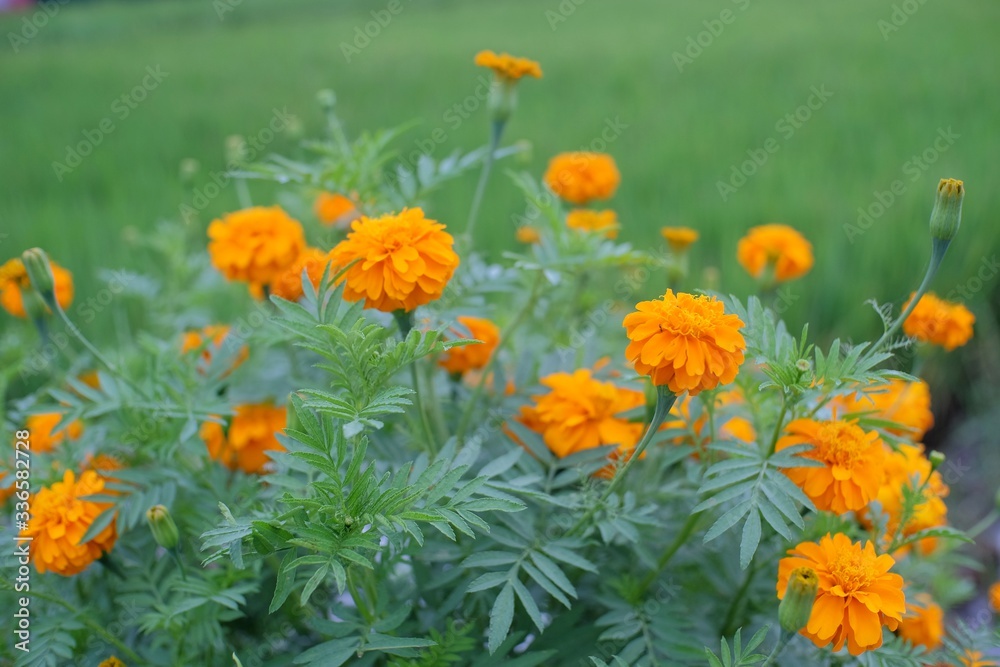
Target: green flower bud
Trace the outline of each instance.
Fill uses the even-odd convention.
[[[819,583],[818,577],[814,570],[802,566],[792,571],[790,575],[784,596],[779,605],[778,615],[781,628],[790,633],[797,633],[808,624],[816,597]]]
[[[517,94],[516,81],[499,78],[494,79],[489,91],[488,102],[488,109],[490,110],[492,122],[501,123],[505,122],[517,107]]]
[[[168,509],[162,505],[156,505],[149,508],[146,513],[146,518],[155,540],[159,545],[167,549],[172,549],[177,546],[179,539],[178,529],[171,516]]]
[[[928,460],[930,461],[931,465],[932,472],[935,471],[942,465],[946,458],[944,454],[936,450],[931,452],[928,456]]]
[[[317,101],[324,111],[328,112],[333,109],[336,103],[336,96],[333,90],[327,89],[323,89],[317,92]]]
[[[39,248],[32,248],[23,252],[21,258],[24,268],[32,285],[42,297],[50,308],[55,308],[54,284],[54,278],[49,259],[44,251]]]
[[[961,221],[961,212],[964,195],[964,186],[961,180],[948,178],[940,180],[934,206],[930,219],[930,228],[933,238],[948,242],[952,240],[958,232]]]

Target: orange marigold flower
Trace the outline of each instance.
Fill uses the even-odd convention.
[[[583,205],[593,200],[609,199],[615,192],[620,182],[620,174],[613,158],[608,154],[589,152],[568,152],[559,154],[552,158],[543,179],[552,191],[564,200],[577,205]]]
[[[911,382],[893,377],[889,383],[866,388],[859,397],[855,394],[836,398],[832,405],[842,413],[852,413],[873,412],[876,418],[901,424],[902,428],[890,428],[886,429],[893,434],[919,441],[934,424],[934,417],[930,407],[931,399],[929,385],[923,380]]]
[[[925,529],[947,525],[947,507],[943,500],[949,493],[949,488],[924,454],[923,446],[903,444],[895,451],[886,449],[886,455],[882,466],[885,472],[884,482],[879,489],[876,499],[888,519],[886,529],[890,537],[898,531],[903,509],[905,487],[918,488],[927,482],[923,492],[923,499],[900,532],[904,538]],[[925,538],[918,543],[921,553],[933,552],[937,544],[936,538]],[[871,526],[871,518],[865,513],[860,517],[864,525]]]
[[[714,297],[667,291],[662,299],[637,303],[635,311],[624,318],[623,324],[631,341],[624,354],[640,374],[649,375],[655,385],[666,385],[675,395],[686,391],[693,396],[704,390],[732,382],[744,360],[745,341],[739,330],[745,325],[736,315],[725,313],[723,303]]]
[[[87,386],[94,389],[100,389],[101,386],[99,373],[95,370],[91,370],[83,373],[78,376],[78,380]]]
[[[525,76],[530,76],[536,78],[542,78],[542,71],[538,62],[525,58],[512,56],[506,53],[497,54],[490,50],[483,50],[476,54],[474,62],[477,66],[490,68],[498,78],[511,81],[516,81]]]
[[[903,331],[909,336],[921,341],[938,345],[949,351],[964,345],[972,338],[975,315],[962,304],[950,302],[939,298],[934,293],[925,293],[903,324]],[[914,292],[903,308],[905,310],[915,294]]]
[[[622,413],[645,404],[644,392],[621,388],[612,383],[596,380],[589,369],[578,369],[571,374],[563,372],[551,374],[541,379],[540,383],[550,389],[549,393],[532,397],[534,405],[523,406],[517,420],[540,434],[548,448],[560,458],[585,450],[608,445],[619,445],[618,456],[626,455],[635,448],[644,431],[644,425],[621,417]]]
[[[67,438],[74,440],[78,439],[84,430],[82,425],[77,419],[71,422],[57,433],[53,433],[54,428],[63,420],[63,414],[54,412],[29,415],[26,420],[25,428],[29,431],[31,451],[38,453],[44,453],[50,451]]]
[[[100,663],[97,667],[127,667],[121,660],[114,656],[110,656],[110,657]]]
[[[846,642],[850,654],[855,655],[881,647],[883,639],[882,626],[896,629],[906,610],[902,576],[889,572],[896,561],[889,555],[878,555],[872,542],[852,543],[849,537],[839,533],[832,536],[828,534],[815,543],[804,541],[788,552],[789,556],[779,562],[777,589],[779,599],[783,598],[791,571],[804,566],[813,569],[819,577],[819,589],[808,624],[800,633],[820,648],[833,644],[833,650],[839,652]]]
[[[699,233],[695,230],[688,227],[668,227],[661,228],[660,232],[672,250],[676,252],[682,252],[699,239]]]
[[[321,192],[317,197],[314,203],[314,211],[318,219],[324,224],[329,226],[350,221],[359,215],[354,201],[348,197],[338,193]]]
[[[487,319],[468,316],[457,316],[458,323],[464,326],[467,332],[452,328],[457,338],[472,338],[483,342],[453,348],[442,354],[438,361],[439,365],[452,374],[460,374],[465,372],[484,368],[487,364],[500,339],[500,330],[493,322]]]
[[[989,603],[992,611],[1000,613],[1000,581],[990,586],[988,594],[989,596]]]
[[[607,238],[614,239],[618,234],[618,223],[617,214],[612,210],[597,211],[589,209],[574,209],[567,214],[566,223],[569,228],[588,232],[603,233]]]
[[[933,650],[941,646],[944,633],[943,612],[942,608],[934,602],[928,594],[920,594],[916,596],[916,601],[907,605],[907,614],[903,618],[898,629],[899,636],[914,645],[924,646],[928,651]]]
[[[271,460],[265,452],[272,451],[284,451],[284,447],[276,437],[276,433],[285,428],[287,419],[286,408],[267,404],[249,404],[236,407],[236,412],[227,429],[213,421],[205,422],[200,429],[200,435],[205,442],[211,457],[221,462],[232,470],[241,470],[247,473],[266,473],[265,467]]]
[[[21,532],[22,536],[33,538],[30,544],[30,557],[39,573],[51,571],[64,576],[71,576],[84,570],[93,562],[112,549],[117,539],[116,524],[114,520],[90,541],[80,544],[80,540],[97,517],[112,505],[85,500],[86,496],[103,493],[105,480],[93,470],[82,472],[78,480],[72,471],[66,471],[62,481],[42,489],[32,497],[30,518],[26,529]]]
[[[807,273],[812,267],[814,262],[811,244],[794,228],[781,224],[767,224],[752,228],[738,243],[737,258],[742,267],[754,278],[760,278],[768,267],[773,267],[774,281],[781,282],[797,278]]]
[[[212,263],[228,280],[248,282],[254,284],[267,285],[280,276],[299,256],[306,247],[304,233],[300,224],[279,207],[253,207],[237,211],[211,222],[208,228],[209,243],[208,248]]]
[[[276,279],[271,285],[271,292],[275,295],[290,301],[296,301],[303,296],[302,273],[304,269],[307,273],[308,277],[314,288],[318,288],[324,272],[331,263],[331,253],[315,248],[310,247],[305,249],[291,266]],[[335,272],[331,268],[330,273],[331,279]]]
[[[788,468],[783,471],[815,504],[818,509],[841,514],[850,511],[859,511],[877,496],[884,477],[885,446],[875,431],[866,432],[853,422],[843,421],[818,421],[810,419],[797,419],[786,425],[785,435],[778,440],[776,447],[778,451],[800,444],[812,445],[812,449],[802,452],[797,456],[821,462],[823,467]]]
[[[402,309],[408,311],[439,298],[459,263],[459,259],[452,247],[455,239],[445,231],[445,225],[426,218],[419,207],[376,218],[363,217],[353,223],[351,233],[330,252],[336,266],[345,266],[357,260],[340,279],[346,282],[344,298],[349,301],[365,300],[365,307],[387,312]]]
[[[214,353],[218,352],[226,342],[230,329],[228,325],[207,325],[199,331],[193,330],[184,333],[181,342],[181,352],[185,354],[202,348],[201,357],[205,365],[210,363]],[[233,362],[231,371],[244,362],[249,356],[248,346],[242,345]]]
[[[0,305],[14,317],[26,318],[22,290],[30,288],[30,281],[21,259],[11,259],[0,267]],[[54,282],[54,294],[59,305],[64,309],[71,305],[74,294],[73,274],[53,261],[50,261]]]
[[[524,244],[538,244],[541,240],[541,236],[539,230],[535,227],[527,225],[519,226],[515,233],[517,241]]]

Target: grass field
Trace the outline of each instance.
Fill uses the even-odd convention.
[[[928,254],[926,222],[939,176],[966,179],[965,223],[935,287],[942,295],[968,282],[992,256],[1000,238],[996,130],[1000,99],[997,83],[999,4],[972,1],[908,3],[862,0],[815,4],[753,0],[694,2],[578,0],[475,2],[400,0],[400,12],[348,61],[342,45],[389,3],[232,0],[221,20],[211,2],[156,1],[62,6],[27,43],[8,44],[11,33],[23,36],[25,13],[0,17],[4,46],[0,51],[0,219],[4,256],[40,244],[76,273],[80,294],[97,288],[97,267],[136,266],[121,236],[126,226],[149,231],[159,219],[176,218],[184,197],[177,166],[184,157],[202,161],[202,180],[223,166],[223,141],[228,134],[257,134],[278,107],[296,115],[313,134],[321,124],[314,93],[325,86],[337,90],[340,112],[353,131],[420,120],[399,145],[405,155],[442,127],[447,140],[431,152],[436,157],[483,142],[487,120],[482,106],[462,120],[452,106],[467,103],[484,73],[470,63],[477,49],[494,48],[539,59],[546,78],[526,82],[506,139],[527,139],[533,146],[530,163],[518,165],[539,174],[552,153],[588,145],[611,123],[621,130],[608,147],[623,172],[623,184],[612,203],[623,221],[622,239],[644,245],[661,243],[656,230],[664,224],[688,224],[703,232],[695,251],[697,263],[719,267],[723,289],[745,295],[752,287],[734,260],[736,241],[753,224],[778,220],[801,228],[814,243],[818,261],[810,276],[790,287],[789,319],[856,336],[875,334],[879,322],[862,304],[865,298],[899,301],[916,285]],[[501,173],[489,189],[480,226],[493,251],[514,245],[511,216],[525,207]],[[459,230],[464,223],[475,175],[442,191],[432,205],[433,216]],[[52,164],[109,118],[113,127],[78,167],[58,178]],[[150,65],[167,74],[125,118],[120,97],[141,83]],[[755,154],[760,164],[742,186],[722,198],[718,185]],[[895,200],[859,234],[846,233],[844,225],[857,225],[859,208],[877,210],[896,180]],[[982,320],[989,318],[986,295],[997,287],[995,270],[968,299]],[[231,186],[206,209],[206,220],[237,205]],[[281,135],[267,148],[287,153],[292,143]],[[270,204],[271,192],[260,190],[255,200]]]

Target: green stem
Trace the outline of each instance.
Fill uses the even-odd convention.
[[[786,415],[788,411],[788,405],[787,396],[783,393],[782,401],[782,405],[769,446],[767,454],[767,458],[774,454],[778,440],[780,436]]]
[[[97,360],[107,368],[110,373],[123,381],[135,390],[141,396],[146,397],[144,390],[120,372],[115,364],[109,360],[87,339],[66,314],[57,301],[53,300],[51,304],[70,332]]]
[[[991,526],[1000,518],[1000,512],[994,509],[971,528],[966,531],[966,534],[973,539],[975,538]]]
[[[98,634],[104,640],[115,647],[128,657],[129,661],[137,664],[146,664],[142,657],[113,635],[88,615],[77,609],[68,602],[60,598],[41,591],[33,590],[31,595],[61,606],[69,611],[88,627]]]
[[[763,561],[759,564],[751,567],[747,570],[742,583],[732,600],[728,608],[722,624],[722,636],[728,636],[735,632],[736,628],[732,627],[741,602],[746,594],[754,578],[761,568],[765,565],[766,561]]]
[[[588,510],[566,534],[568,536],[572,535],[585,526],[612,494],[635,461],[639,459],[654,437],[676,400],[677,396],[664,385],[656,386],[657,394],[657,402],[652,420],[642,439],[628,457],[624,465],[619,468],[615,475],[606,487],[598,502],[592,505]]]
[[[471,421],[472,416],[484,390],[487,381],[500,356],[500,352],[505,348],[512,338],[513,334],[520,326],[533,309],[539,295],[540,289],[544,279],[544,274],[539,270],[536,274],[528,298],[522,307],[501,333],[500,339],[470,396],[460,418],[456,433],[457,444],[462,444]]]
[[[433,454],[436,450],[436,438],[431,428],[423,402],[421,392],[421,385],[416,360],[409,365],[414,394],[414,405],[418,414],[418,419],[426,439],[429,452]],[[393,314],[400,330],[401,339],[405,340],[412,329],[413,324],[411,311],[395,310]]]
[[[494,120],[491,126],[491,133],[488,152],[484,159],[483,167],[480,176],[474,195],[464,235],[467,242],[467,246],[471,248],[474,240],[473,235],[479,211],[494,160],[494,154],[498,148],[506,120]]]
[[[643,596],[655,580],[659,576],[676,553],[692,534],[700,517],[700,513],[691,513],[672,543],[660,557],[654,570],[649,573],[641,582],[640,587]]]
[[[932,242],[932,253],[923,280],[908,305],[895,321],[869,350],[868,355],[875,354],[899,329],[915,308],[920,299],[927,291],[942,262],[950,242],[934,238]]]
[[[766,667],[771,664],[772,664],[775,659],[787,645],[794,635],[795,634],[782,629],[782,633],[774,648],[761,667]]]

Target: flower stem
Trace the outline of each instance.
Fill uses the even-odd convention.
[[[767,458],[774,454],[776,447],[788,410],[788,405],[787,396],[783,393],[782,405],[769,446],[767,454]]]
[[[932,242],[932,253],[923,280],[907,306],[901,314],[869,350],[869,355],[876,353],[899,329],[915,308],[921,297],[926,293],[942,262],[950,242],[935,238]]]
[[[421,384],[419,380],[419,373],[417,367],[417,360],[409,365],[414,394],[414,406],[418,414],[418,418],[427,443],[428,451],[433,454],[437,451],[436,438],[430,425],[421,395]],[[401,310],[394,310],[393,314],[400,331],[401,339],[405,341],[413,326],[412,313]]]
[[[53,301],[54,309],[72,335],[102,364],[108,369],[108,371],[126,383],[140,395],[146,397],[145,391],[131,380],[120,372],[116,365],[109,360],[87,339],[66,314],[57,301]]]
[[[499,145],[506,120],[494,120],[491,125],[491,131],[488,152],[484,159],[483,165],[474,195],[464,235],[467,242],[468,247],[472,248],[474,230],[482,200],[494,160],[494,155]]]
[[[795,634],[784,630],[783,629],[780,637],[774,648],[761,667],[766,667],[774,662],[775,659],[787,645],[794,635]]]
[[[640,458],[662,424],[676,400],[677,396],[665,386],[656,386],[657,394],[657,401],[652,420],[643,437],[628,457],[624,465],[619,468],[613,478],[607,485],[598,502],[591,506],[588,510],[568,532],[567,536],[572,535],[585,526],[598,510],[612,494],[635,461]]]
[[[640,585],[640,589],[643,595],[665,568],[672,558],[693,532],[700,516],[700,512],[690,514],[682,528],[666,551],[662,554],[657,563],[656,568],[647,575],[642,581]]]
[[[470,397],[460,418],[456,433],[457,444],[461,445],[470,424],[472,416],[484,390],[486,382],[496,364],[502,350],[510,341],[514,333],[533,309],[539,295],[544,276],[540,269],[536,274],[527,299],[522,307],[501,333],[500,338]]]

